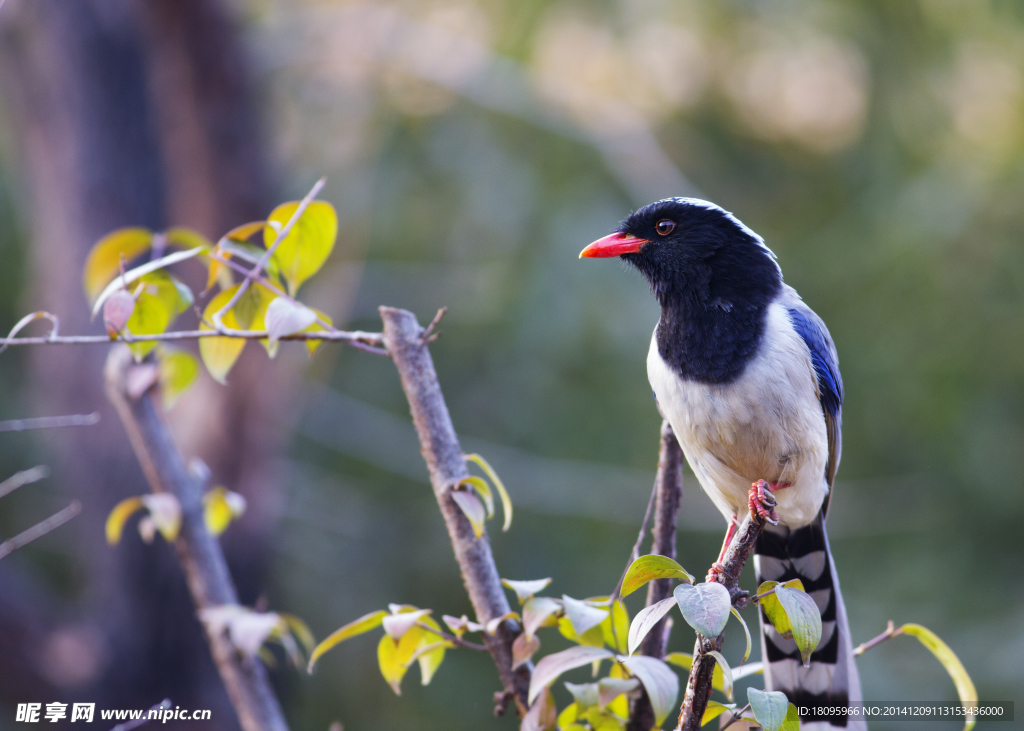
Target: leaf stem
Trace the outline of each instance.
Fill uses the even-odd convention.
[[[751,709],[749,703],[742,708],[733,712],[729,721],[720,727],[719,731],[723,731],[736,722],[741,720],[742,714]]]
[[[886,630],[879,635],[853,649],[853,655],[858,656],[877,645],[902,633],[902,629],[899,630],[895,629],[893,621],[889,619]]]
[[[486,646],[468,641],[454,635],[447,633],[442,630],[436,629],[422,622],[416,622],[416,626],[442,638],[458,646],[479,651],[488,651]]]

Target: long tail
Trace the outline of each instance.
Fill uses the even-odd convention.
[[[822,638],[806,669],[802,664],[795,642],[783,638],[767,621],[762,612],[760,618],[762,655],[766,689],[784,691],[795,706],[811,711],[800,719],[803,731],[833,731],[838,727],[858,731],[867,731],[864,719],[833,716],[827,719],[816,718],[815,707],[844,705],[862,700],[860,683],[853,657],[850,633],[837,575],[829,548],[823,516],[820,512],[814,522],[796,530],[766,525],[755,547],[754,564],[758,583],[769,580],[782,582],[800,578],[805,589],[816,601],[822,617]]]

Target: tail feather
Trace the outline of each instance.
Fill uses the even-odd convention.
[[[765,662],[765,682],[767,690],[783,690],[794,705],[810,710],[801,720],[804,731],[833,731],[837,728],[861,731],[867,728],[862,719],[831,715],[825,718],[816,717],[815,709],[825,706],[838,706],[862,700],[859,679],[853,657],[849,627],[825,530],[824,516],[820,513],[810,525],[793,530],[780,526],[766,526],[755,547],[754,565],[758,582],[772,580],[782,582],[800,578],[806,592],[815,600],[822,617],[822,636],[817,649],[812,653],[808,667],[803,667],[797,646],[792,639],[784,639],[771,625],[762,612],[760,617],[762,657]]]

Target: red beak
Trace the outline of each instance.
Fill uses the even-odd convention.
[[[614,233],[599,239],[584,248],[580,254],[580,258],[604,258],[620,256],[627,253],[634,253],[639,251],[642,245],[648,243],[646,240],[622,233]]]

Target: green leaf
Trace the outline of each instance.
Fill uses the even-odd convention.
[[[961,702],[966,706],[978,704],[978,694],[975,686],[969,675],[957,656],[938,636],[928,629],[918,624],[905,624],[896,631],[917,638],[939,661],[947,671],[954,683]],[[976,723],[975,715],[969,715],[963,731],[969,731]]]
[[[604,648],[581,646],[575,646],[563,651],[546,656],[538,662],[531,677],[528,698],[528,703],[532,704],[534,700],[541,691],[552,683],[562,674],[568,671],[594,662],[613,657],[612,653]]]
[[[705,725],[711,721],[717,718],[725,712],[735,710],[736,704],[723,704],[717,701],[712,700],[708,700],[704,714],[701,721],[701,726]]]
[[[518,601],[522,605],[537,593],[544,590],[551,582],[552,578],[544,578],[546,579],[518,581],[505,579],[501,579],[502,585],[512,590],[516,593]]]
[[[451,494],[452,498],[468,519],[477,538],[483,535],[486,516],[485,507],[475,493],[460,489],[452,489]]]
[[[115,545],[120,541],[123,531],[124,526],[130,516],[144,507],[141,497],[136,496],[123,500],[117,504],[108,516],[105,527],[105,533],[108,544]]]
[[[741,664],[746,662],[750,655],[752,646],[751,635],[748,627],[744,619],[734,607],[731,607],[731,612],[740,622],[745,634],[746,645],[744,655]]]
[[[513,513],[513,508],[511,500],[502,481],[487,461],[479,454],[464,455],[466,460],[473,462],[480,467],[491,481],[499,495],[502,504],[504,517],[503,531],[508,531],[511,525]]]
[[[365,615],[345,625],[334,632],[315,647],[310,657],[308,665],[308,672],[312,673],[314,665],[322,655],[345,640],[374,629],[380,626],[384,617],[388,616],[388,612],[379,610]]]
[[[91,249],[83,273],[83,286],[90,303],[93,304],[104,289],[119,273],[122,253],[127,264],[150,249],[154,232],[144,228],[123,228],[112,232],[99,240]]]
[[[716,663],[716,669],[721,668],[722,672],[723,683],[722,692],[732,701],[732,692],[734,681],[732,671],[728,663],[722,654],[716,651],[710,651],[706,653],[715,659]]]
[[[522,615],[525,634],[534,635],[539,627],[557,624],[553,618],[562,608],[561,604],[552,598],[544,597],[531,597],[522,605]]]
[[[717,637],[724,629],[730,613],[731,601],[728,591],[722,584],[705,582],[696,585],[680,584],[674,589],[674,597],[685,620],[698,632],[708,638]]]
[[[164,346],[158,349],[158,356],[160,373],[159,377],[162,394],[162,402],[165,409],[170,410],[193,383],[199,374],[199,364],[196,358],[190,353]]]
[[[425,630],[415,655],[420,668],[421,678],[421,684],[425,686],[429,684],[444,658],[447,647],[452,647],[451,643],[440,634],[441,630],[437,622],[428,615],[419,620],[434,630],[439,634],[433,634]]]
[[[676,603],[674,597],[670,597],[653,605],[644,608],[637,614],[629,628],[628,639],[628,654],[632,655],[652,628],[667,614]]]
[[[678,695],[679,687],[678,676],[661,659],[639,655],[634,655],[627,657],[619,658],[623,665],[643,684],[655,713],[656,723],[659,727],[674,706]]]
[[[621,596],[627,596],[651,581],[659,579],[679,579],[690,584],[694,579],[684,568],[671,558],[660,555],[653,554],[639,557],[631,564],[625,575],[621,590]]]
[[[276,248],[274,257],[287,284],[289,293],[294,296],[301,284],[318,271],[326,261],[333,248],[337,234],[337,217],[333,205],[322,201],[312,201],[287,236]],[[299,206],[299,202],[289,202],[276,207],[268,219],[268,224],[263,230],[265,247],[269,250],[277,238],[278,232],[287,223]]]
[[[488,484],[482,478],[474,476],[469,476],[460,480],[456,487],[471,486],[483,501],[486,509],[487,518],[492,518],[494,515],[494,502],[493,495]]]
[[[781,692],[768,692],[748,687],[747,692],[748,699],[753,715],[764,731],[780,731],[787,718],[790,705],[785,694]]]
[[[793,588],[777,587],[775,596],[784,609],[788,619],[792,637],[799,648],[804,666],[808,665],[811,654],[816,649],[821,637],[822,630],[821,617],[817,605],[809,595],[798,589]]]
[[[246,340],[238,338],[216,336],[199,338],[199,351],[204,364],[213,378],[222,384],[226,384],[226,377],[240,355],[246,344]],[[212,322],[213,315],[229,302],[240,285],[236,285],[228,289],[222,291],[212,298],[203,313],[203,321],[199,325],[199,329],[207,331],[214,329],[205,323]],[[223,325],[233,329],[241,329],[233,308],[222,316]]]
[[[571,623],[574,631],[578,637],[600,624],[609,614],[607,610],[599,609],[579,600],[563,595],[563,604],[565,615]]]
[[[801,726],[800,725],[798,710],[793,703],[789,703],[786,717],[782,726],[781,731],[800,731]]]

